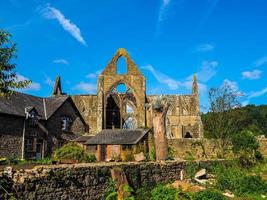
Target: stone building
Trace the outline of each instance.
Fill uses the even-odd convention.
[[[18,158],[29,159],[39,159],[48,156],[57,148],[61,146],[68,141],[73,139],[87,131],[87,127],[86,123],[80,114],[71,98],[63,94],[61,90],[60,79],[58,78],[56,82],[52,97],[44,98],[37,97],[17,92],[16,92],[9,97],[0,99],[0,157],[9,157],[14,156]]]
[[[105,129],[92,138],[88,140],[85,144],[90,152],[95,154],[98,161],[120,160],[125,161],[129,161],[134,160],[134,154],[142,153],[149,153],[149,130],[145,129],[137,129],[133,130],[127,129],[121,129],[117,130],[111,129]]]
[[[152,128],[151,113],[147,110],[145,105],[159,96],[157,95],[146,95],[146,80],[144,76],[140,71],[125,49],[120,48],[99,76],[97,88],[97,94],[93,95],[78,95],[72,96],[73,100],[89,127],[89,133],[94,135],[105,129],[127,129]],[[187,95],[167,95],[173,102],[168,112],[166,120],[167,132],[168,138],[199,138],[203,137],[203,129],[200,115],[199,96],[198,86],[196,77],[195,75],[192,84],[192,93]],[[117,69],[117,63],[119,59],[125,59],[126,62],[127,72],[123,74],[119,73]]]

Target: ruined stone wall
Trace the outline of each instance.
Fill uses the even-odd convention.
[[[203,128],[200,115],[197,108],[197,102],[198,100],[195,95],[164,95],[171,99],[172,103],[172,105],[169,109],[169,110],[167,114],[166,124],[167,128],[167,134],[168,138],[183,138],[183,134],[187,132],[188,131],[191,133],[193,138],[199,138],[203,137]],[[147,111],[146,116],[147,121],[147,125],[150,129],[152,127],[152,123],[151,120],[152,120],[150,111]],[[157,95],[150,95],[146,97],[149,104],[152,100],[158,97]]]
[[[169,138],[168,143],[174,151],[174,157],[180,159],[187,159],[191,155],[196,159],[216,159],[220,153],[220,151],[218,147],[218,143],[219,142],[214,139],[203,139],[205,138],[200,139],[196,139],[192,138],[194,139],[170,139]],[[267,157],[267,139],[260,139],[259,141],[260,147],[260,151],[266,159]],[[232,158],[232,152],[228,152],[227,156]],[[228,148],[231,149],[231,147]]]
[[[89,127],[89,135],[93,135],[97,134],[97,95],[78,95],[74,96],[71,96],[71,97],[79,111],[82,116]]]
[[[149,163],[128,163],[84,164],[70,165],[46,166],[41,166],[28,170],[20,170],[13,173],[9,173],[10,177],[9,179],[5,174],[0,172],[0,179],[9,183],[4,185],[6,191],[13,194],[16,199],[26,199],[30,200],[35,199],[48,199],[46,200],[63,199],[96,200],[103,199],[103,197],[107,191],[109,182],[111,176],[110,169],[116,167],[120,167],[125,173],[129,183],[129,185],[135,189],[148,185],[152,186],[161,183],[166,183],[180,179],[181,170],[185,169],[187,163],[183,162],[176,162],[156,163],[153,162]],[[5,190],[4,192],[0,186],[0,199],[8,199]],[[211,161],[205,161],[206,166],[212,163]]]
[[[117,53],[113,57],[104,70],[100,75],[98,81],[98,112],[97,127],[97,131],[101,131],[105,125],[105,111],[107,98],[113,87],[115,87],[120,83],[122,83],[132,90],[134,97],[136,100],[136,111],[135,111],[138,127],[145,127],[145,108],[146,86],[145,78],[128,54],[125,49],[118,49]],[[122,57],[125,59],[127,67],[127,74],[118,74],[117,69],[117,62],[120,57]]]
[[[22,117],[11,116],[11,115],[0,114],[0,157],[6,157],[15,156],[20,158],[21,157],[22,149],[22,138],[23,132],[24,118]]]

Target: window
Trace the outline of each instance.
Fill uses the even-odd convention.
[[[137,124],[136,119],[132,117],[128,117],[124,124],[123,125],[123,129],[136,129],[137,128]]]
[[[29,126],[32,127],[36,127],[38,122],[38,118],[37,117],[38,113],[34,110],[30,111],[28,114]]]
[[[127,103],[126,106],[126,113],[134,113],[134,110],[132,106]]]
[[[120,75],[125,74],[127,74],[128,68],[127,70],[127,66],[126,59],[124,57],[120,57],[117,62],[117,74],[122,74]]]
[[[32,151],[33,149],[33,139],[26,139],[25,142],[25,147],[27,151]]]
[[[72,119],[70,117],[64,116],[62,117],[61,118],[61,129],[64,131],[70,131],[70,128],[72,123]]]

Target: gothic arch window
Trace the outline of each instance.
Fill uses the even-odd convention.
[[[118,58],[117,63],[117,74],[122,74],[120,75],[127,74],[128,70],[126,60],[125,58],[121,56],[121,57]]]
[[[134,107],[127,102],[126,105],[126,113],[129,114],[133,114],[134,112]]]
[[[69,116],[62,116],[61,119],[61,129],[64,131],[70,131],[71,126],[73,121]]]
[[[128,117],[125,121],[123,125],[123,129],[136,129],[137,127],[137,123],[135,118],[133,117]]]

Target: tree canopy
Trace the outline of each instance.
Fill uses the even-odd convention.
[[[17,57],[17,50],[16,45],[15,43],[11,41],[11,34],[8,32],[4,30],[0,30],[0,96],[5,96],[12,93],[14,89],[24,88],[28,86],[31,82],[32,81],[26,80],[20,80],[18,79],[16,71],[15,72],[16,65],[14,61]]]

